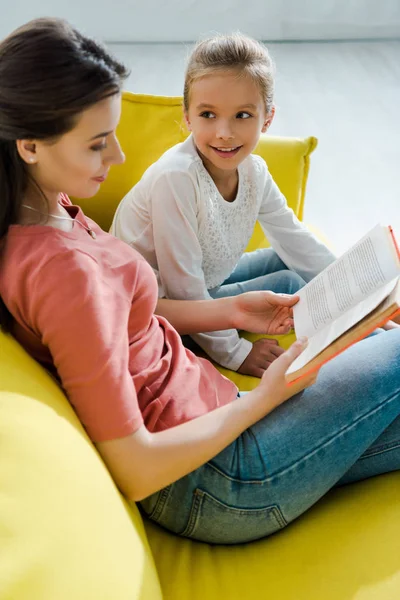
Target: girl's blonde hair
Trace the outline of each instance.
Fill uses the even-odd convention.
[[[265,105],[266,115],[270,113],[273,106],[274,90],[274,77],[275,73],[274,64],[266,47],[261,43],[241,33],[236,33],[229,35],[218,35],[201,41],[197,43],[189,58],[185,74],[184,93],[184,109],[188,112],[191,86],[196,80],[219,71],[230,71],[237,72],[239,76],[246,75],[258,84]]]

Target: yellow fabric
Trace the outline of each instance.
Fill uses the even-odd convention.
[[[235,547],[217,547],[178,538],[147,521],[146,528],[158,571],[165,600],[387,600],[399,600],[400,594],[400,472],[376,478],[333,491],[297,521],[281,532],[265,540]]]
[[[1,600],[155,600],[162,598],[152,557],[137,507],[131,510],[123,500],[65,397],[56,384],[22,349],[14,340],[0,333],[0,594]]]
[[[162,155],[167,149],[186,138],[188,134],[182,115],[182,99],[178,97],[156,97],[125,92],[123,95],[121,120],[117,130],[117,135],[127,159],[123,165],[113,166],[106,181],[102,186],[96,197],[78,201],[85,213],[91,217],[107,231],[110,226],[116,207],[128,191],[141,177],[146,169]],[[272,175],[287,199],[288,203],[300,218],[302,217],[305,189],[309,166],[309,155],[316,146],[317,140],[312,137],[304,139],[262,136],[256,151],[267,161]],[[260,229],[251,246],[257,247],[266,243]]]

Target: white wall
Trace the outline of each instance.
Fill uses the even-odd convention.
[[[48,15],[65,17],[83,31],[100,39],[117,42],[192,41],[213,31],[226,32],[238,29],[261,40],[297,40],[383,38],[400,37],[400,0],[112,0],[108,3],[104,0],[0,0],[1,13],[0,38],[31,18]]]

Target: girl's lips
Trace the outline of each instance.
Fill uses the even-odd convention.
[[[237,146],[234,150],[226,151],[219,150],[218,148],[211,146],[212,149],[219,157],[224,158],[230,158],[236,155],[240,150],[242,146]]]

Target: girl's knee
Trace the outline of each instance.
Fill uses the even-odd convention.
[[[303,287],[306,283],[301,276],[295,272],[288,270],[284,270],[286,271],[282,271],[282,282],[286,290],[280,293],[294,294]]]

